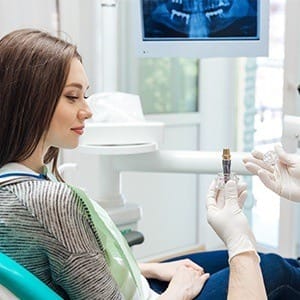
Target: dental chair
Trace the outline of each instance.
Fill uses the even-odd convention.
[[[50,288],[44,283],[23,267],[19,264],[4,254],[0,252],[0,300],[13,300],[17,299],[26,300],[62,300],[62,298],[58,295]]]

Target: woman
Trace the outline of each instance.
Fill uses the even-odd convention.
[[[126,243],[105,212],[98,207],[96,213],[94,205],[81,191],[64,183],[57,170],[58,148],[75,148],[78,144],[80,135],[84,134],[84,121],[91,117],[91,112],[85,100],[88,87],[88,80],[75,46],[39,30],[22,29],[12,32],[0,40],[0,195],[0,250],[24,266],[48,285],[65,299],[192,299],[199,295],[197,299],[226,299],[229,276],[227,251],[201,253],[190,256],[194,261],[183,258],[175,261],[158,264],[141,264],[139,271]],[[261,259],[266,279],[282,261],[281,257],[265,255]],[[273,285],[267,286],[267,292],[271,294],[284,279],[284,275],[274,276]],[[257,255],[252,243],[250,249],[238,249],[234,256],[240,258],[239,254],[248,251],[251,259]],[[235,202],[244,197],[244,188],[234,198]],[[218,229],[217,231],[227,245],[227,238],[232,239],[230,234],[224,237]],[[144,276],[150,279],[151,285],[159,294],[150,289]],[[52,164],[52,176],[44,164]],[[259,272],[257,258],[254,263],[254,269]],[[210,202],[218,197],[211,192]],[[211,225],[217,218],[211,217]],[[204,272],[211,272],[211,278],[207,281],[209,274]],[[251,239],[245,233],[246,239]]]

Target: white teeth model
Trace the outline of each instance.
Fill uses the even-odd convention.
[[[175,3],[182,4],[183,0],[172,0],[172,3]]]
[[[190,15],[185,13],[180,12],[173,9],[171,12],[171,20],[175,19],[174,18],[174,16],[181,17],[183,19],[185,19],[185,22],[187,26],[189,23]]]

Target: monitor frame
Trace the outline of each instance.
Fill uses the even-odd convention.
[[[142,0],[135,0],[139,4],[134,8],[135,10],[134,16],[135,16],[134,28],[136,35],[136,43],[137,55],[141,57],[188,57],[192,58],[221,57],[251,57],[268,56],[269,46],[269,0],[257,0],[258,32],[258,39],[241,38],[237,39],[229,39],[223,40],[211,38],[199,39],[167,39],[163,40],[159,39],[152,40],[144,38]]]

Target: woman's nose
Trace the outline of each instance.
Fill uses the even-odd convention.
[[[84,108],[80,109],[79,114],[79,119],[90,119],[92,116],[93,115],[92,112],[87,104],[86,104]]]

